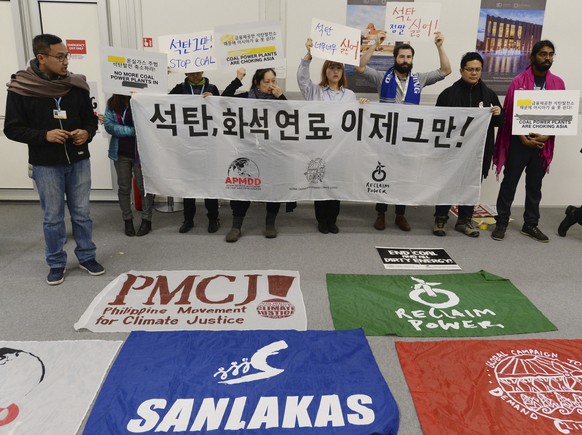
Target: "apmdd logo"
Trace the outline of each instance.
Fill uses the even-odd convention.
[[[262,183],[259,169],[256,163],[248,158],[242,157],[233,161],[228,168],[228,173],[225,182],[226,189],[236,189],[259,190]]]

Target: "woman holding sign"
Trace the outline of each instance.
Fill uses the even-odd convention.
[[[311,50],[313,43],[312,39],[308,38],[305,45],[307,49],[307,53],[301,61],[297,73],[297,78],[299,87],[305,100],[320,101],[328,101],[344,103],[358,101],[354,92],[346,88],[347,82],[344,65],[338,62],[327,60],[323,64],[321,72],[321,79],[319,85],[312,82],[309,75],[309,67],[312,59]],[[322,201],[314,201],[315,214],[318,224],[318,231],[325,234],[331,233],[336,235],[339,231],[336,221],[340,210],[340,200],[324,200]],[[361,97],[360,102],[365,104],[368,100]]]
[[[282,90],[277,84],[275,70],[271,68],[259,69],[254,74],[251,87],[249,91],[235,95],[235,90],[242,86],[242,80],[246,74],[246,69],[242,67],[237,70],[237,76],[223,92],[221,96],[232,96],[244,98],[251,98],[269,100],[286,100]],[[241,235],[241,230],[243,221],[251,202],[249,201],[232,200],[230,204],[233,214],[233,222],[231,230],[227,234],[225,240],[231,243],[238,241]],[[275,221],[280,208],[280,203],[274,202],[266,202],[266,213],[265,238],[273,238],[277,237],[277,231],[275,225]],[[241,165],[246,162],[240,162]]]

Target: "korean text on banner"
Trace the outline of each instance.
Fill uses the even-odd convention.
[[[341,104],[317,101],[275,101],[235,98],[223,98],[182,95],[135,95],[131,101],[138,140],[146,192],[176,197],[213,198],[277,202],[332,199],[418,205],[459,204],[469,205],[478,203],[481,185],[481,170],[485,137],[491,114],[486,108],[451,108],[372,103],[362,105],[356,102]]]

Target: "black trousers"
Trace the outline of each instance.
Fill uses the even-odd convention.
[[[230,204],[233,214],[233,216],[238,217],[244,217],[249,207],[250,207],[251,201],[247,201],[231,200]],[[282,203],[275,202],[266,202],[266,209],[267,213],[271,213],[278,214],[281,204]]]
[[[497,209],[496,222],[507,225],[511,214],[511,206],[515,197],[516,189],[522,174],[525,171],[526,176],[525,181],[525,188],[526,192],[525,201],[525,208],[523,216],[525,224],[534,225],[538,224],[540,217],[539,206],[542,195],[541,191],[543,178],[546,172],[546,168],[540,150],[523,145],[518,136],[512,136],[510,145],[509,154],[504,169],[504,177],[500,187],[496,205]]]
[[[196,213],[196,198],[184,198],[183,202],[184,208],[183,212],[184,216],[184,221],[193,221],[194,217]],[[208,198],[204,200],[205,206],[207,210],[207,216],[209,220],[213,220],[218,218],[219,214],[218,199],[208,199]]]
[[[388,208],[388,204],[382,203],[377,203],[375,208],[378,213],[384,213],[386,212]],[[404,205],[395,205],[395,214],[399,215],[403,215],[405,214],[406,206]]]
[[[335,224],[340,211],[340,200],[325,200],[323,201],[314,201],[314,206],[316,219],[318,223],[329,224]]]

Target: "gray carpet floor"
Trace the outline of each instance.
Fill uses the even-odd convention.
[[[432,236],[433,207],[408,207],[407,215],[413,230],[406,234],[393,225],[393,207],[389,208],[387,230],[380,232],[371,227],[375,216],[373,204],[343,203],[339,221],[340,233],[324,235],[317,232],[312,203],[303,203],[292,213],[281,213],[277,221],[279,237],[267,240],[263,235],[265,213],[263,204],[253,204],[243,225],[243,236],[237,243],[227,244],[223,239],[231,224],[231,213],[226,201],[220,208],[222,226],[217,234],[208,234],[204,206],[200,200],[193,230],[186,234],[178,234],[183,214],[154,212],[152,233],[140,238],[125,237],[117,203],[93,203],[92,212],[98,259],[106,268],[104,276],[92,277],[79,268],[73,253],[74,241],[67,243],[69,261],[65,283],[50,288],[44,281],[48,270],[44,260],[44,242],[42,232],[42,214],[38,203],[0,202],[0,338],[7,341],[25,341],[100,339],[124,339],[127,334],[97,334],[86,331],[75,332],[73,325],[98,293],[115,277],[129,270],[220,270],[279,269],[300,271],[309,329],[333,330],[325,282],[326,273],[381,274],[412,274],[405,270],[391,272],[384,270],[375,247],[444,248],[466,273],[484,270],[510,279],[559,329],[550,333],[499,337],[503,339],[552,338],[582,338],[582,255],[582,226],[576,224],[563,239],[555,232],[564,215],[564,208],[543,208],[540,228],[551,238],[549,243],[540,243],[520,234],[522,209],[514,208],[515,221],[510,224],[504,242],[495,241],[490,238],[491,227],[478,238],[472,239],[453,230],[454,218],[450,219],[446,238]],[[389,337],[368,337],[377,362],[398,404],[401,416],[400,434],[414,435],[422,432],[407,385],[399,364],[394,341],[412,339]]]

